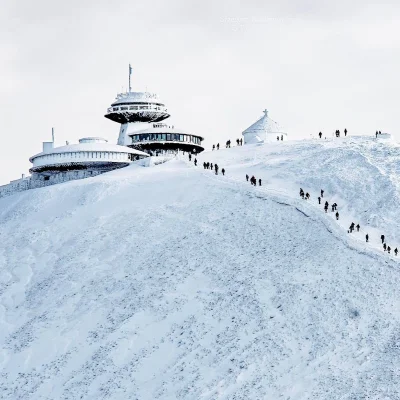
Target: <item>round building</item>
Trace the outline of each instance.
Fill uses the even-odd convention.
[[[55,148],[53,142],[44,142],[42,152],[33,156],[29,159],[32,164],[30,171],[32,174],[32,179],[36,179],[45,181],[52,180],[59,182],[93,176],[116,169],[128,166],[131,162],[148,156],[148,154],[141,151],[124,146],[109,144],[105,139],[97,137],[89,137],[80,139],[78,144],[67,145]]]

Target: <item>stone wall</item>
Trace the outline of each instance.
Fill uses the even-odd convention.
[[[0,186],[0,198],[11,195],[15,193],[31,189],[39,188],[74,180],[82,179],[95,176],[106,171],[92,171],[82,170],[80,171],[69,171],[63,172],[50,176],[48,180],[41,176],[34,173],[32,176],[13,181],[6,185]]]

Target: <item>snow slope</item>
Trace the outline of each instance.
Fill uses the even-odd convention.
[[[224,399],[400,399],[400,353],[399,262],[381,251],[377,240],[383,226],[390,242],[398,241],[399,149],[394,145],[385,145],[364,139],[348,139],[334,141],[282,142],[268,146],[246,146],[201,154],[200,159],[219,163],[227,169],[227,177],[217,176],[181,159],[145,168],[135,165],[97,177],[34,190],[0,199],[0,399]],[[345,221],[339,224],[317,206],[316,195],[322,183],[329,201],[335,197],[344,220],[355,218],[371,232],[371,244],[364,244],[362,233],[347,235]],[[263,188],[253,188],[243,180],[246,172],[263,178]],[[313,196],[309,202],[297,198],[300,185]]]

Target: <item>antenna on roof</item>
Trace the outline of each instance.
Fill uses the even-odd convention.
[[[54,145],[54,127],[52,127],[52,141]]]
[[[129,64],[129,94],[131,91],[131,79],[132,69],[131,64]]]

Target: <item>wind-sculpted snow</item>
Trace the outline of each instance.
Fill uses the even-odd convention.
[[[228,176],[222,177],[178,160],[147,168],[134,166],[94,178],[26,192],[0,200],[0,398],[11,399],[303,399],[400,399],[400,364],[399,262],[353,236],[317,207],[314,192],[310,203],[297,198],[299,183],[319,190],[322,181],[327,195],[336,186],[348,212],[356,215],[363,203],[356,198],[372,193],[379,197],[375,203],[366,195],[364,208],[375,215],[376,225],[385,220],[394,233],[398,218],[394,200],[383,195],[398,196],[395,161],[374,164],[386,151],[359,146],[361,151],[341,145],[285,144],[286,148],[251,146],[205,154],[201,157],[225,166]],[[265,176],[265,186],[257,189],[242,181],[245,172]],[[358,195],[349,188],[358,179]],[[346,159],[344,152],[355,152],[352,160]],[[363,172],[367,169],[374,174],[369,181]]]

